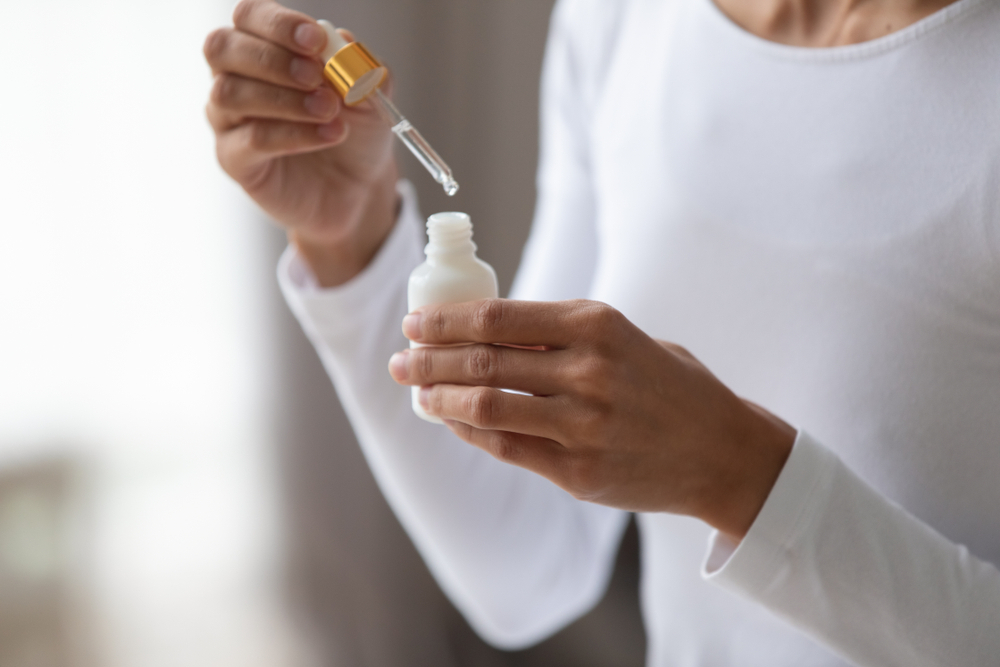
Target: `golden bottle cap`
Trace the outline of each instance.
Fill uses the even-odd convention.
[[[388,74],[387,68],[358,41],[348,43],[337,51],[326,63],[323,73],[349,106],[357,105],[380,86]]]

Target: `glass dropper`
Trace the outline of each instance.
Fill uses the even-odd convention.
[[[442,185],[447,195],[452,196],[460,189],[449,167],[418,131],[400,112],[379,88],[387,75],[387,69],[359,42],[348,42],[329,21],[319,20],[319,24],[327,34],[327,45],[321,56],[325,64],[324,75],[341,95],[348,106],[354,106],[366,99],[370,100],[378,112],[389,124],[393,132],[416,157],[438,183]]]
[[[454,196],[460,187],[455,180],[449,167],[414,126],[406,119],[379,88],[369,98],[380,113],[390,124],[392,131],[421,163],[436,181],[443,186],[444,190],[448,196]]]

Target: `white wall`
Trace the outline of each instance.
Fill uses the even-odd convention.
[[[273,277],[254,263],[263,229],[248,222],[248,203],[216,166],[212,137],[202,112],[211,80],[200,49],[208,30],[229,21],[229,0],[157,3],[122,0],[3,0],[0,60],[5,65],[0,123],[0,467],[68,451],[85,471],[83,526],[72,563],[102,665],[281,666],[297,660],[274,590],[276,554],[274,495],[269,463],[271,430],[262,305],[255,292]]]

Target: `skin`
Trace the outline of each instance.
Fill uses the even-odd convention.
[[[714,0],[717,6],[731,19],[746,30],[767,40],[788,45],[807,47],[831,47],[862,43],[876,39],[905,28],[950,4],[953,0]]]
[[[390,373],[399,384],[418,386],[425,410],[443,418],[454,433],[502,461],[533,470],[583,500],[636,511],[675,513],[698,517],[737,541],[745,536],[776,481],[793,445],[796,430],[764,409],[736,396],[683,348],[649,337],[607,304],[585,301],[532,303],[497,300],[425,307],[407,316],[402,328],[409,339],[431,345],[467,345],[403,350],[390,359]],[[205,41],[204,54],[215,78],[206,113],[215,132],[219,164],[284,229],[323,287],[342,285],[364,269],[392,229],[399,209],[391,132],[367,103],[348,109],[323,79],[319,57],[327,37],[312,18],[268,0],[242,0],[234,9],[233,27],[214,30]],[[904,28],[950,3],[942,0],[715,0],[719,8],[744,29],[770,41],[802,47],[830,47],[864,42]],[[502,387],[532,394],[522,396],[501,392]]]

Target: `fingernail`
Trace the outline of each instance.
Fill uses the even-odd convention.
[[[393,354],[389,362],[389,371],[393,378],[398,381],[405,381],[408,377],[407,361],[409,352],[405,350]]]
[[[325,35],[323,31],[318,25],[311,23],[302,23],[294,30],[294,38],[297,44],[306,49],[311,50],[317,50],[323,42]]]
[[[322,117],[330,115],[334,109],[333,92],[324,88],[322,88],[306,96],[304,100],[304,106],[309,113],[315,116]]]
[[[314,61],[304,58],[296,57],[291,60],[289,69],[291,77],[298,83],[308,86],[318,86],[322,81],[322,72],[319,64]]]
[[[414,312],[405,316],[402,322],[402,327],[404,335],[409,339],[415,341],[419,341],[421,336],[421,321],[422,315],[418,312]]]
[[[316,126],[316,131],[320,138],[325,141],[332,141],[340,138],[342,131],[342,124],[339,118],[334,120],[334,121]]]
[[[425,411],[429,411],[429,395],[431,390],[431,386],[425,386],[421,387],[418,393],[418,401],[420,405]]]

